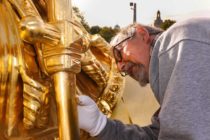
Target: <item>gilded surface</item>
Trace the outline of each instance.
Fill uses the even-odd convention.
[[[13,139],[17,140],[46,139],[48,140],[58,138],[67,140],[71,139],[77,140],[77,114],[75,98],[75,94],[85,94],[93,98],[97,103],[99,107],[107,116],[111,116],[112,111],[121,95],[123,88],[124,82],[117,70],[113,59],[110,55],[109,49],[110,47],[108,43],[98,35],[89,35],[77,18],[72,13],[70,0],[59,0],[61,1],[51,0],[46,1],[44,0],[2,0],[0,3],[0,68],[0,139]],[[86,139],[86,134],[80,133],[81,139]]]

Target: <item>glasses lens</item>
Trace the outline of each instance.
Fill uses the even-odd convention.
[[[113,50],[113,52],[116,62],[121,62],[122,60],[122,58],[120,50],[119,50],[115,47]]]
[[[122,43],[126,41],[132,37],[134,36],[129,36],[131,37],[128,37],[119,42],[118,44],[113,47],[113,52],[116,62],[122,62],[122,58],[121,51],[117,48],[122,48],[122,46],[123,48]]]

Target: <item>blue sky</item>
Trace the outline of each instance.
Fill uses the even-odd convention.
[[[132,12],[129,2],[133,2],[137,3],[137,22],[143,23],[144,24],[151,25],[155,19],[157,10],[160,10],[161,14],[161,17],[163,20],[168,19],[176,20],[178,21],[188,17],[199,16],[209,16],[210,18],[210,0],[132,0],[77,0],[72,0],[73,5],[78,7],[83,14],[86,20],[89,24],[91,26],[97,25],[102,26],[114,26],[117,24],[121,26],[122,27],[132,23],[133,14],[133,10]]]

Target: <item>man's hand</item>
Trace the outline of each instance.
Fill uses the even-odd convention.
[[[92,136],[96,136],[105,128],[107,121],[107,119],[105,115],[101,112],[100,111],[97,106],[95,102],[89,97],[84,95],[81,95],[77,98],[79,98],[78,108],[79,124],[80,129],[82,129],[88,132]]]

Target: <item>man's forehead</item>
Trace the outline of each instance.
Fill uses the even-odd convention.
[[[135,31],[135,28],[133,27],[130,28],[125,30],[123,30],[114,37],[110,44],[112,45],[110,46],[115,46],[124,40],[125,40],[130,37],[134,35]]]
[[[115,46],[127,38],[129,37],[125,35],[120,33],[121,34],[116,35],[113,39],[110,44],[112,45],[110,46]]]

